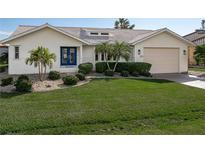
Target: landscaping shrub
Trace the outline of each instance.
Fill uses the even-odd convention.
[[[48,78],[51,80],[57,80],[61,78],[60,73],[61,72],[55,71],[50,71],[48,75]]]
[[[109,70],[109,69],[105,71],[105,75],[108,76],[113,76],[114,75],[114,71],[113,70]]]
[[[0,66],[0,73],[5,72],[7,67],[8,66]]]
[[[86,74],[86,71],[82,70],[78,70],[78,73]]]
[[[149,72],[151,68],[151,64],[142,62],[120,62],[117,64],[116,71],[117,72],[128,71],[131,75],[133,71],[134,73],[135,71],[141,73],[139,74],[143,74]],[[96,72],[101,73],[106,72],[104,71],[108,69],[106,62],[100,62],[96,63]],[[115,62],[109,62],[109,65],[111,69],[113,69],[115,64]]]
[[[82,73],[77,73],[76,76],[78,79],[82,81],[85,80],[85,75]]]
[[[132,62],[134,63],[129,63],[128,68],[129,73],[133,74],[131,73],[135,72],[138,72],[140,75],[145,74],[149,72],[151,68],[151,64],[142,62]]]
[[[11,77],[7,77],[9,78],[5,78],[1,80],[1,86],[5,86],[9,85],[13,83],[13,78]]]
[[[99,62],[95,64],[96,68],[96,72],[98,73],[102,73],[105,72],[106,68],[107,70],[107,64],[104,62]]]
[[[85,71],[85,74],[87,74],[91,72],[93,68],[93,64],[91,63],[83,63],[78,66],[79,70],[81,70]]]
[[[129,75],[129,72],[127,71],[122,71],[121,74],[121,76],[126,77],[130,76]]]
[[[73,85],[77,84],[78,80],[79,79],[75,76],[65,76],[67,77],[63,77],[63,81],[65,85]]]
[[[26,80],[24,79],[22,80],[17,80],[15,84],[16,88],[16,91],[21,92],[30,92],[32,88],[32,84],[30,80]]]
[[[148,77],[152,77],[151,73],[150,72],[146,72],[141,74],[141,75]]]
[[[17,80],[18,81],[26,80],[29,81],[29,77],[25,75],[20,75]]]
[[[133,71],[131,75],[137,77],[139,76],[139,73],[135,71],[134,72]]]

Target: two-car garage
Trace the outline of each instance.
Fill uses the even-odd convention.
[[[144,62],[147,62],[152,64],[152,66],[150,72],[153,73],[179,73],[179,48],[155,48],[151,47],[147,48],[145,46],[144,51]]]

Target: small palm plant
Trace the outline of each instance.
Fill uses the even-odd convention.
[[[105,59],[105,61],[109,70],[110,70],[110,67],[108,61],[108,60],[111,56],[112,58],[113,48],[112,44],[107,43],[109,42],[103,42],[105,43],[101,43],[97,45],[96,44],[95,51],[96,53],[100,53],[104,55]]]
[[[50,66],[48,67],[52,68],[52,65],[55,60],[56,62],[56,55],[54,53],[50,53],[48,48],[47,48],[40,46],[35,49],[31,50],[30,53],[31,53],[29,58],[26,59],[26,64],[33,65],[34,63],[34,67],[38,67],[39,77],[40,81],[43,81],[44,78],[46,73],[47,66]]]
[[[114,71],[115,71],[118,63],[120,59],[120,58],[124,58],[127,62],[128,61],[130,57],[130,53],[132,52],[132,47],[128,44],[124,42],[115,42],[115,44],[113,44],[113,51],[112,55],[114,60],[115,58],[115,64],[113,70]]]

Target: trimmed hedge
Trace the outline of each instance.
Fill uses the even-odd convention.
[[[72,75],[64,77],[63,76],[63,81],[65,85],[73,85],[77,84],[78,80],[79,79],[75,76],[70,76]]]
[[[5,72],[8,66],[6,65],[2,65],[4,66],[0,66],[0,73]]]
[[[91,63],[83,63],[78,66],[79,70],[83,70],[85,73],[86,74],[90,73],[91,72],[93,68],[93,64]]]
[[[147,73],[149,72],[151,68],[151,64],[142,62],[119,62],[116,68],[116,72],[128,71],[131,75],[133,72],[137,72],[142,75]],[[101,73],[106,72],[104,71],[108,69],[107,66],[106,62],[100,62],[96,63],[96,72]],[[114,68],[115,63],[116,62],[109,62],[109,64],[112,70],[113,66]]]
[[[105,76],[114,76],[114,71],[112,70],[108,70],[110,69],[107,70],[103,73],[105,73]]]
[[[1,80],[1,86],[5,86],[9,85],[13,83],[13,77],[7,77],[9,78],[5,78]]]
[[[85,75],[82,73],[77,73],[75,76],[81,81],[85,80]]]
[[[127,71],[122,71],[121,74],[121,76],[126,77],[130,76],[129,75],[129,72]]]
[[[61,72],[55,71],[50,71],[48,75],[48,78],[51,80],[57,80],[61,78],[60,73]]]
[[[20,75],[17,80],[18,81],[19,80],[20,81],[25,80],[29,81],[29,77],[25,75]]]
[[[82,70],[78,70],[78,73],[81,73],[85,75],[86,73],[86,71]]]
[[[16,89],[16,91],[21,92],[30,92],[32,88],[32,84],[28,77],[29,76],[23,75],[21,75],[21,77],[20,75],[16,81],[15,85]]]

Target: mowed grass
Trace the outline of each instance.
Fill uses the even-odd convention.
[[[83,86],[52,91],[50,92],[43,92],[23,94],[1,94],[0,99],[0,134],[205,134],[205,90],[195,88],[182,85],[164,80],[145,80],[123,79],[99,79]]]

